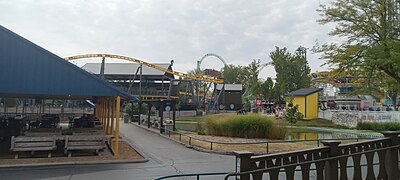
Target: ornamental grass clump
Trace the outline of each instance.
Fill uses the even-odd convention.
[[[206,116],[200,127],[200,131],[204,133],[209,135],[224,136],[234,137],[249,138],[256,138],[279,139],[284,139],[286,132],[286,128],[277,120],[273,117],[263,116],[256,114],[252,114],[248,115],[224,115]]]
[[[357,124],[357,129],[362,130],[370,130],[379,132],[384,131],[399,131],[400,129],[400,123],[398,122],[362,122]]]

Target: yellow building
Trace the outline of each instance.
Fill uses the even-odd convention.
[[[304,119],[311,119],[318,118],[318,92],[319,92],[324,89],[320,88],[304,88],[288,93],[288,94],[286,98],[286,106],[288,106],[288,104],[293,97],[293,105],[298,105],[299,111],[302,114]]]

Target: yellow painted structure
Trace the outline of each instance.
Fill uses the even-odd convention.
[[[108,142],[109,145],[114,154],[114,156],[119,156],[119,129],[120,111],[121,101],[120,96],[116,96],[118,97],[101,97],[96,104],[96,116],[100,121],[102,124],[103,129],[107,135],[111,135],[112,137]]]
[[[304,119],[307,120],[318,118],[318,92],[322,90],[323,89],[309,88],[304,88],[291,92],[288,97],[287,95],[286,102],[286,106],[288,106],[288,102],[289,104],[291,98],[293,98],[293,105],[297,105],[298,107],[299,112],[302,114]]]

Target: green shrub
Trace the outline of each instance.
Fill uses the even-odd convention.
[[[387,122],[383,123],[379,122],[361,122],[363,123],[358,123],[357,128],[357,129],[362,130],[370,130],[379,132],[382,131],[396,131],[400,130],[400,123],[396,122]]]
[[[134,115],[138,115],[139,111],[139,105],[136,103],[127,103],[124,108],[124,112],[128,114],[129,117],[133,118]],[[143,114],[147,114],[148,109],[146,104],[142,104],[141,113]]]
[[[210,116],[206,116],[200,126],[200,132],[203,132],[209,135],[224,136],[234,137],[251,138],[259,138],[278,139],[282,139],[285,137],[286,129],[283,125],[279,125],[280,121],[279,121],[272,117],[257,115],[259,114],[250,114],[248,115],[225,115],[227,116],[220,115]]]

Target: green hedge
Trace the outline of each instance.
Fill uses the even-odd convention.
[[[204,134],[220,136],[238,137],[247,138],[257,138],[280,139],[284,139],[286,132],[286,128],[277,120],[273,117],[262,116],[255,114],[248,115],[224,115],[206,116],[202,123],[200,125],[200,129],[199,134]]]
[[[357,128],[357,129],[362,130],[370,130],[379,132],[382,131],[396,131],[400,130],[400,123],[396,122],[387,122],[383,123],[375,122],[361,122],[363,123],[358,123]]]

